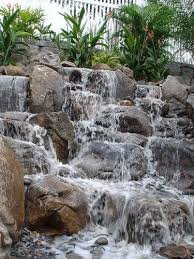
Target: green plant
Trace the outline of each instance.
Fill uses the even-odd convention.
[[[106,50],[102,51],[99,51],[93,54],[92,57],[91,61],[92,65],[99,63],[107,64],[108,65],[113,69],[117,68],[119,64],[120,61],[119,60],[120,58],[116,53]]]
[[[127,6],[123,6],[118,10],[120,11],[112,16],[120,22],[121,28],[120,32],[115,36],[120,36],[120,49],[123,54],[123,63],[133,69],[136,80],[137,79],[157,80],[165,75],[165,67],[169,56],[166,50],[168,44],[168,40],[172,34],[172,30],[174,13],[174,9],[162,4],[151,3],[143,7],[133,4]]]
[[[178,41],[181,42],[181,49],[177,50],[180,51],[190,52],[194,59],[194,0],[147,0],[150,2],[158,3],[162,3],[166,5],[166,6],[170,6],[174,9],[176,14],[174,18],[174,31],[173,38]]]
[[[30,35],[29,33],[22,30],[18,31],[15,31],[14,24],[20,10],[21,9],[18,9],[12,12],[12,11],[6,15],[4,15],[0,21],[0,64],[3,65],[7,65],[14,62],[12,58],[14,54],[23,54],[26,45],[21,39],[31,36]],[[1,8],[0,13],[5,12]]]
[[[12,25],[13,30],[18,31],[24,31],[28,33],[30,38],[52,38],[53,32],[51,29],[51,25],[47,25],[47,27],[44,23],[44,14],[43,10],[37,8],[35,9],[30,8],[24,9],[20,8],[22,7],[18,5],[12,5],[14,6],[8,5],[10,6],[3,7],[1,8],[0,13],[1,16],[9,16],[13,14],[16,10],[19,10],[16,19],[15,18],[13,22]]]
[[[85,10],[83,7],[78,15],[79,16],[73,15],[73,16],[66,14],[62,14],[65,20],[69,27],[67,30],[63,29],[57,40],[58,46],[60,43],[60,48],[69,60],[74,62],[77,66],[86,66],[86,67],[90,66],[91,58],[94,51],[96,47],[100,46],[107,47],[107,45],[101,42],[106,29],[106,25],[107,21],[104,22],[99,29],[95,32],[89,31],[91,32],[86,32],[85,28],[86,24],[84,21]]]

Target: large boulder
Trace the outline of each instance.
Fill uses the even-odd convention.
[[[179,83],[179,81],[175,78],[177,77],[170,76],[169,75],[163,84],[162,87],[162,91],[163,97],[167,100],[171,100],[169,99],[174,98],[178,101],[182,103],[185,103],[187,99],[188,93],[185,86]]]
[[[0,112],[13,111],[17,111],[24,112],[28,110],[29,106],[28,100],[29,98],[29,80],[27,77],[15,76],[0,76]]]
[[[146,172],[147,168],[147,161],[143,151],[143,148],[137,145],[133,144],[95,142],[92,142],[88,147],[81,151],[80,155],[73,160],[72,163],[76,169],[80,172],[80,176],[92,178],[108,179],[110,178],[118,180],[131,180],[129,179],[137,180],[141,178]]]
[[[69,156],[70,150],[71,150],[73,146],[74,136],[74,128],[67,114],[63,112],[54,112],[52,113],[41,113],[30,117],[29,122],[33,124],[37,124],[41,127],[43,127],[47,129],[47,131],[51,138],[57,155],[57,158],[61,161],[66,162]]]
[[[35,66],[31,76],[31,82],[30,86],[31,94],[30,107],[30,111],[33,113],[48,112],[52,112],[61,111],[63,103],[64,103],[64,84],[62,76],[51,68],[42,65],[39,65]]]
[[[24,222],[24,192],[23,173],[23,169],[20,163],[16,159],[15,155],[9,145],[3,137],[0,137],[0,148],[1,152],[0,159],[0,173],[1,177],[0,186],[0,230],[0,248],[11,244],[13,238],[13,241],[17,241],[20,235],[20,232]]]
[[[67,182],[63,181],[59,178],[51,176],[48,176],[36,182],[31,184],[27,191],[26,196],[26,223],[28,227],[32,230],[54,234],[64,234],[71,235],[78,232],[85,227],[88,222],[89,222],[88,205],[87,199],[84,193],[79,188],[72,184]]]
[[[144,112],[140,111],[137,107],[117,106],[109,106],[100,114],[98,115],[96,119],[96,123],[97,125],[101,125],[108,128],[111,127],[115,127],[115,129],[123,133],[129,132],[132,133],[140,134],[146,136],[150,136],[152,133],[152,128],[150,120],[148,116]]]

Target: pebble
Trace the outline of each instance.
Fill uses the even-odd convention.
[[[108,241],[107,238],[101,237],[102,238],[98,238],[95,242],[95,244],[103,246],[106,245],[108,245]]]

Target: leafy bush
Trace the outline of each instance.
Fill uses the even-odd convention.
[[[74,62],[77,66],[86,66],[86,67],[90,66],[91,59],[92,55],[95,50],[96,47],[101,46],[107,47],[107,45],[101,42],[106,29],[106,25],[107,21],[104,22],[96,33],[93,33],[91,30],[89,33],[85,31],[86,22],[85,24],[84,20],[85,10],[86,9],[82,8],[78,16],[74,15],[73,16],[66,14],[62,14],[65,20],[69,27],[66,31],[64,28],[59,36],[60,37],[56,37],[57,44],[58,44],[65,55],[69,60]]]
[[[178,41],[180,41],[182,45],[180,50],[185,50],[186,52],[190,52],[194,59],[194,0],[183,0],[185,1],[179,0],[149,0],[149,2],[153,3],[162,3],[166,5],[166,6],[170,6],[174,9],[176,16],[175,14],[174,21],[174,31],[173,38]]]
[[[123,6],[118,10],[120,11],[112,16],[117,19],[120,23],[121,29],[117,36],[121,37],[120,38],[120,49],[123,54],[123,63],[133,69],[135,78],[137,79],[158,80],[162,78],[165,75],[166,71],[165,67],[168,60],[169,54],[166,50],[168,43],[168,39],[172,36],[174,9],[162,4],[153,3],[143,7],[133,4],[127,6]]]
[[[5,15],[3,17],[0,21],[0,64],[3,65],[7,65],[11,63],[13,63],[13,54],[23,54],[26,44],[20,40],[23,38],[29,37],[30,35],[29,33],[24,31],[25,30],[17,30],[16,32],[14,25],[20,11],[20,9],[16,9],[18,10],[11,11]],[[0,9],[0,14],[4,13],[5,9]]]
[[[117,68],[119,64],[120,60],[120,58],[116,53],[108,51],[109,50],[105,50],[103,51],[99,51],[93,54],[92,57],[92,62],[91,60],[92,65],[99,63],[103,63],[108,65],[113,69]]]

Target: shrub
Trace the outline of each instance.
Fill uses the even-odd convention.
[[[168,40],[172,35],[172,31],[174,12],[173,8],[171,8],[165,5],[153,3],[143,7],[133,4],[127,6],[123,6],[118,10],[120,11],[112,16],[117,19],[120,23],[121,29],[117,36],[121,37],[120,38],[120,49],[123,54],[123,63],[133,69],[135,78],[137,79],[158,80],[165,76],[166,71],[165,67],[168,60],[169,54],[166,50],[168,44]]]
[[[0,64],[3,65],[7,65],[14,62],[13,58],[13,54],[23,54],[26,45],[22,40],[22,39],[30,36],[30,34],[29,33],[24,31],[25,30],[15,30],[15,29],[14,25],[20,11],[20,9],[17,9],[12,11],[12,10],[2,17],[0,21]],[[5,9],[0,9],[0,14],[4,13]]]
[[[96,47],[101,46],[107,47],[107,45],[101,42],[106,29],[106,25],[107,21],[104,22],[99,29],[95,33],[91,31],[89,33],[84,30],[86,25],[84,21],[85,10],[86,9],[82,8],[78,16],[74,15],[73,16],[66,14],[62,14],[65,20],[69,27],[67,30],[63,29],[59,36],[56,39],[57,43],[64,54],[65,54],[66,58],[73,62],[78,66],[86,66],[86,67],[90,66],[91,60],[92,55],[96,48]]]
[[[119,64],[120,60],[120,58],[116,53],[108,51],[109,50],[105,50],[103,51],[99,51],[95,53],[92,55],[92,59],[91,61],[92,65],[99,63],[103,63],[108,65],[109,66],[113,69],[117,68]]]

